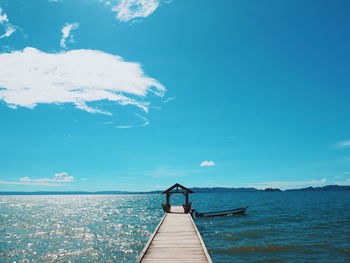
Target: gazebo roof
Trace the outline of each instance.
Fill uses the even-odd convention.
[[[162,194],[169,193],[195,193],[190,189],[185,187],[177,183],[175,184],[166,190],[162,192]],[[184,191],[179,191],[179,188],[183,190]],[[171,191],[175,189],[176,187],[176,191]]]

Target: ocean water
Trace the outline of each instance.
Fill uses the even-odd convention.
[[[145,195],[96,195],[0,196],[0,262],[135,262],[136,257],[142,249],[163,215],[161,204],[164,200],[164,196],[157,194]],[[248,193],[192,194],[191,199],[194,208],[201,212],[221,210],[249,205],[246,215],[194,219],[197,225],[214,263],[249,262],[339,262],[350,263],[350,192],[337,192],[306,192]],[[182,197],[174,200],[174,204],[183,202]]]

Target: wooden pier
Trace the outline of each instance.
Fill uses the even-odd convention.
[[[159,263],[163,262],[176,263],[212,263],[211,259],[208,253],[205,245],[190,213],[190,208],[191,204],[188,200],[188,193],[193,193],[192,191],[178,184],[176,184],[162,193],[167,193],[167,203],[163,207],[165,213],[163,217],[136,261],[136,263]],[[186,204],[182,206],[170,206],[170,195],[174,193],[183,193],[186,197]],[[171,190],[176,188],[176,192]],[[179,188],[184,190],[179,192]]]

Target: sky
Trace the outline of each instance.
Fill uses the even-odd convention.
[[[113,190],[143,191],[165,189],[175,183],[180,183],[188,187],[277,187],[283,189],[333,184],[350,185],[350,33],[350,2],[346,0],[325,1],[233,0],[210,1],[180,0],[35,0],[0,0],[0,191],[90,191]]]

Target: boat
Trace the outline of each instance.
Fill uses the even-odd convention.
[[[239,214],[243,214],[247,210],[248,206],[244,206],[239,208],[228,210],[214,212],[210,212],[200,213],[196,211],[194,211],[195,216],[198,217],[208,217],[223,216]]]

